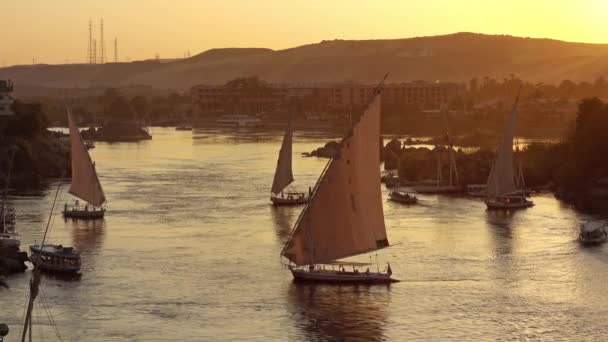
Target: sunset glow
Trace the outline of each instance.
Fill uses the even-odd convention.
[[[604,23],[608,8],[608,2],[603,0],[527,1],[522,0],[498,1],[465,0],[457,2],[446,0],[412,1],[406,0],[356,1],[337,0],[330,2],[315,0],[306,1],[300,0],[286,2],[277,0],[256,1],[238,0],[223,1],[215,0],[178,0],[170,2],[157,0],[110,0],[101,2],[64,0],[51,1],[27,0],[5,3],[0,18],[5,26],[14,28],[5,33],[0,62],[4,65],[38,63],[81,63],[86,59],[89,18],[94,21],[94,36],[98,37],[99,19],[103,17],[105,22],[105,43],[108,57],[113,55],[113,39],[118,37],[120,61],[154,58],[157,52],[161,58],[180,58],[189,50],[193,55],[211,48],[230,47],[262,47],[281,49],[332,39],[385,39],[444,34],[465,31],[482,33],[551,38],[577,42],[608,43],[608,32]],[[19,34],[9,34],[18,30]]]

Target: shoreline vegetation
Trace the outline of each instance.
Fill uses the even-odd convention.
[[[576,116],[566,133],[547,142],[534,142],[527,144],[515,153],[516,162],[521,164],[527,186],[533,189],[543,189],[553,191],[557,197],[582,209],[596,210],[608,208],[608,149],[608,104],[597,98],[587,98],[579,103]],[[13,107],[17,115],[0,120],[0,178],[4,183],[8,167],[9,153],[15,150],[14,167],[10,187],[20,191],[38,188],[50,179],[69,176],[69,143],[63,134],[47,130],[49,123],[40,105],[16,102]],[[398,169],[401,177],[408,181],[422,181],[436,178],[438,155],[443,161],[443,174],[448,176],[448,168],[445,132],[430,138],[407,138],[403,141],[393,139],[382,149],[386,169]],[[498,135],[476,127],[475,131],[468,134],[454,135],[453,143],[456,148],[456,159],[461,185],[485,183],[491,167]],[[146,106],[140,98],[129,101],[112,90],[106,94],[114,111],[108,110],[108,119],[130,117],[136,120],[136,112],[145,111]],[[303,156],[331,158],[338,150],[339,144],[333,141]],[[418,145],[436,146],[430,148]]]
[[[565,136],[552,142],[533,142],[515,151],[515,163],[521,165],[527,187],[539,191],[552,191],[557,198],[582,210],[594,212],[608,209],[608,141],[608,104],[597,98],[590,98],[582,101],[579,105],[574,128]],[[415,139],[409,138],[404,141],[393,139],[381,148],[385,170],[397,170],[402,183],[435,180],[437,173],[437,160],[439,155],[442,161],[442,175],[449,175],[448,152],[447,142],[445,136],[428,139]],[[463,192],[467,184],[485,184],[495,157],[495,148],[498,137],[487,137],[481,140],[472,136],[465,136],[460,140],[455,138],[454,146],[477,147],[470,151],[457,147],[455,156]],[[339,142],[331,141],[323,146],[303,156],[330,158],[336,154],[339,148]],[[413,145],[434,145],[434,148],[411,146]]]
[[[61,133],[52,132],[47,129],[49,123],[39,104],[27,104],[16,102],[13,106],[16,115],[0,119],[0,180],[3,190],[6,186],[10,157],[14,152],[13,167],[10,179],[9,190],[21,193],[33,190],[39,190],[44,184],[53,179],[69,176],[70,171],[69,164],[69,142]]]

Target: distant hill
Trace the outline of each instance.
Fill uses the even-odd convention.
[[[71,87],[147,85],[157,88],[186,88],[195,84],[220,84],[237,77],[256,75],[271,82],[330,82],[351,80],[365,82],[376,82],[385,72],[390,72],[390,82],[421,80],[466,81],[473,77],[490,76],[500,78],[513,74],[523,79],[535,82],[558,82],[564,79],[591,81],[601,75],[608,76],[608,44],[571,43],[557,40],[525,38],[502,35],[486,35],[470,33],[457,33],[448,35],[388,40],[334,40],[277,51],[263,48],[243,48],[213,49],[187,59],[160,62],[152,60],[127,63],[112,63],[101,65],[87,65],[83,64],[15,66],[0,69],[0,79],[10,78],[15,81],[16,86]]]

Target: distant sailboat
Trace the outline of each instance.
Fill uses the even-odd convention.
[[[322,282],[367,283],[388,283],[397,281],[391,277],[392,272],[389,265],[385,272],[359,271],[370,264],[338,261],[340,259],[378,250],[389,246],[385,227],[380,184],[380,150],[375,142],[380,141],[380,114],[381,98],[379,87],[371,103],[357,123],[352,128],[349,134],[342,139],[338,155],[329,161],[313,190],[310,200],[300,215],[289,239],[280,254],[290,261],[289,268],[296,280]]]
[[[289,191],[284,191],[294,180],[292,169],[292,151],[293,129],[293,113],[289,119],[279,154],[272,186],[271,191],[271,200],[274,205],[294,205],[305,204],[308,200],[308,196],[305,192]]]
[[[517,108],[519,99],[519,95],[515,102],[512,110],[506,121],[503,138],[498,148],[495,162],[492,168],[487,182],[486,193],[486,204],[489,209],[515,209],[532,207],[534,203],[528,200],[517,188],[516,184],[515,171],[513,159],[513,142],[515,134]]]
[[[450,136],[447,116],[448,114],[447,109],[443,106],[442,111],[444,114],[446,132],[445,133],[446,143],[445,147],[448,151],[449,165],[449,179],[447,185],[443,178],[442,171],[442,167],[443,167],[441,159],[442,149],[443,146],[436,146],[435,149],[437,156],[437,170],[436,183],[433,185],[418,185],[413,187],[414,190],[419,193],[434,194],[442,194],[457,193],[462,191],[462,188],[459,184],[459,177],[453,145],[452,137]]]
[[[73,206],[65,204],[63,214],[65,217],[81,219],[96,219],[103,218],[106,210],[103,206],[106,200],[103,190],[93,163],[86,147],[81,138],[79,130],[74,121],[69,108],[67,113],[69,126],[71,153],[71,162],[72,178],[69,193],[86,202],[82,207],[77,200]]]

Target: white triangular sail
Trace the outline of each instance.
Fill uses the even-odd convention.
[[[292,169],[292,138],[293,134],[292,123],[292,119],[290,116],[287,130],[286,128],[277,163],[273,182],[271,192],[276,195],[280,193],[294,180]]]
[[[312,197],[297,221],[291,237],[281,253],[294,264],[301,265],[328,262],[338,259],[380,249],[389,246],[385,227],[380,184],[380,150],[378,145],[380,141],[380,115],[381,97],[378,93],[374,98],[360,120],[353,128],[350,134],[341,140],[339,154],[329,162],[315,187]]]
[[[517,108],[519,97],[515,101],[513,108],[506,121],[503,138],[498,148],[495,162],[491,170],[487,183],[487,197],[493,198],[515,192],[517,189],[515,181],[513,158],[513,141],[515,132]]]
[[[68,110],[68,117],[71,151],[71,162],[72,178],[69,193],[95,206],[100,206],[106,201],[105,196],[96,172],[95,167],[85,146],[82,140],[78,129],[73,119],[69,107]]]

